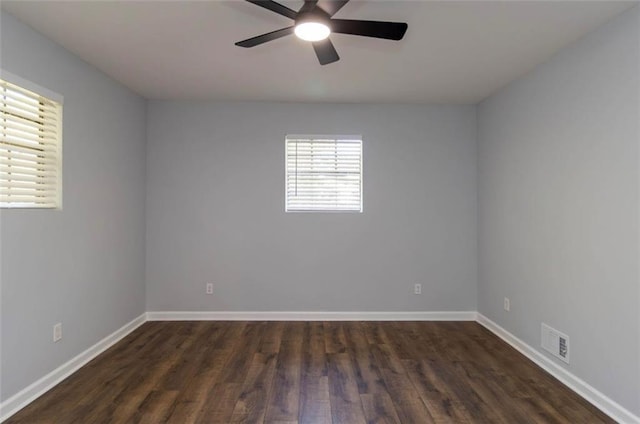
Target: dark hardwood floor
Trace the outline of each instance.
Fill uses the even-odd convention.
[[[437,423],[600,423],[613,421],[475,322],[148,322],[7,421],[11,423],[237,423]]]

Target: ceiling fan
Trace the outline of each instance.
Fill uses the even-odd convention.
[[[235,43],[237,46],[249,48],[295,33],[301,39],[311,42],[321,65],[325,65],[339,60],[339,55],[328,37],[332,32],[401,41],[408,27],[406,23],[336,19],[331,18],[350,0],[319,0],[306,0],[303,6],[297,12],[272,0],[245,0],[276,13],[294,20],[294,25],[254,37]]]

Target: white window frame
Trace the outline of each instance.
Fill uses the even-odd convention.
[[[285,177],[285,213],[363,213],[363,203],[364,159],[364,144],[362,134],[352,135],[337,135],[333,134],[329,135],[323,134],[287,134],[285,137],[285,153],[284,151],[285,163],[284,171]],[[294,139],[311,140],[358,140],[360,148],[359,189],[360,187],[359,198],[359,209],[321,208],[294,208],[289,205],[290,200],[288,191],[289,179],[288,152],[288,147],[289,141]]]
[[[56,179],[54,184],[55,194],[53,204],[39,204],[35,202],[5,202],[4,196],[0,197],[0,209],[62,209],[62,168],[63,114],[63,106],[64,100],[63,96],[48,89],[11,73],[3,69],[0,69],[0,79],[20,88],[31,92],[56,104],[56,118],[57,136],[55,148],[55,159]],[[7,187],[4,187],[0,181],[0,189],[9,190]],[[3,122],[0,118],[0,126]]]

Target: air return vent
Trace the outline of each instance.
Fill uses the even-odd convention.
[[[543,348],[556,357],[564,362],[569,363],[569,356],[570,352],[569,347],[569,337],[566,335],[543,323],[541,325],[541,344]]]

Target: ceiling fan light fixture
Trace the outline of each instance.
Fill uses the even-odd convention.
[[[296,25],[294,31],[297,37],[303,40],[313,42],[320,41],[326,39],[330,35],[331,31],[328,25],[320,22],[310,21],[306,21],[300,23]]]
[[[303,40],[311,42],[312,46],[321,65],[326,65],[338,61],[340,58],[332,42],[328,37],[331,33],[352,35],[391,40],[402,40],[408,27],[407,23],[397,22],[339,19],[333,18],[334,14],[344,6],[350,0],[322,0],[321,6],[317,6],[319,0],[306,0],[297,12],[273,0],[245,0],[248,2],[293,20],[295,24],[235,43],[239,47],[248,48],[253,47],[293,34]]]

